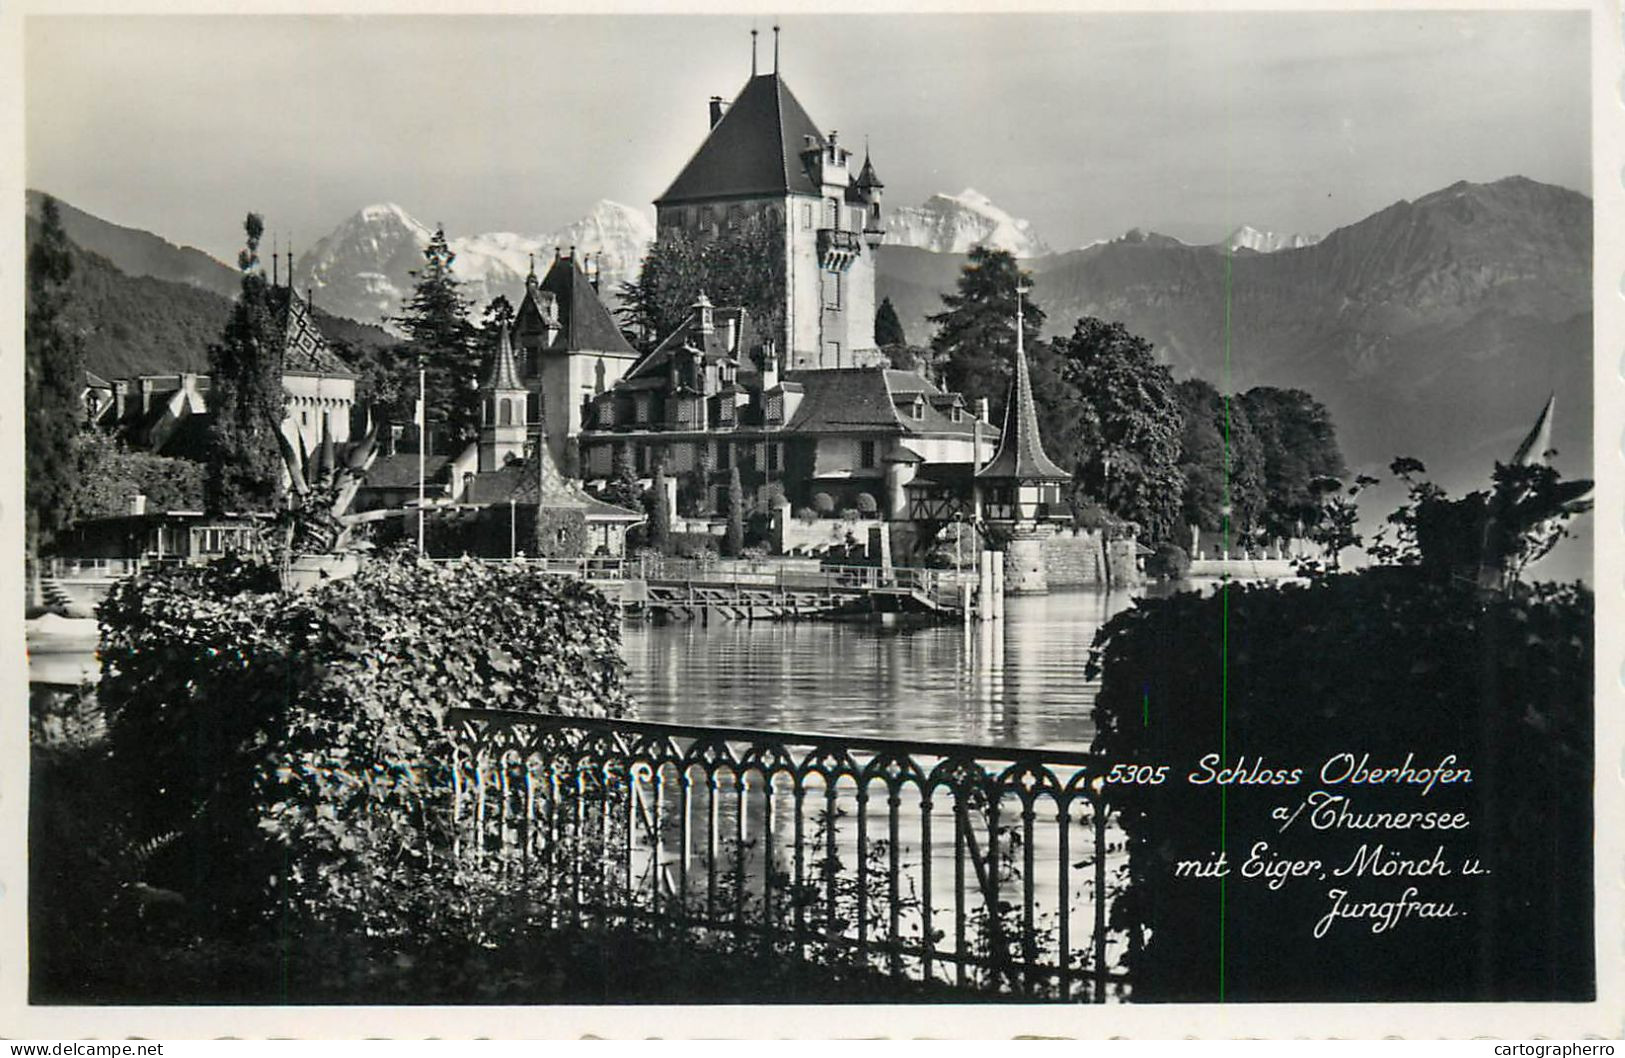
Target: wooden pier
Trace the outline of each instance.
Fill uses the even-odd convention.
[[[648,577],[623,579],[620,596],[624,611],[633,616],[682,621],[743,620],[855,619],[884,614],[905,615],[928,620],[962,620],[960,580],[949,570],[839,566],[808,570],[763,563],[748,567],[742,564],[665,563],[648,568]]]

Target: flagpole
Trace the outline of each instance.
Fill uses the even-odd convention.
[[[417,534],[418,552],[420,557],[425,556],[425,532],[424,509],[426,498],[425,471],[426,457],[426,375],[425,368],[420,362],[419,375],[419,395],[417,407],[418,445],[419,449],[418,468],[418,503]]]

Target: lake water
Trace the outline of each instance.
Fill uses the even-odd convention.
[[[1009,596],[1004,621],[890,627],[873,623],[784,622],[624,623],[623,646],[641,719],[681,723],[1057,749],[1086,749],[1093,733],[1089,715],[1096,687],[1083,676],[1090,646],[1100,625],[1133,601],[1129,592],[1059,591],[1044,596]],[[59,632],[45,649],[31,650],[30,678],[36,682],[69,684],[97,677],[93,625],[85,641]]]
[[[1044,596],[1011,596],[1002,622],[891,627],[868,623],[782,622],[628,623],[623,627],[624,647],[641,720],[1058,749],[1086,749],[1092,737],[1090,713],[1096,688],[1083,674],[1097,628],[1133,600],[1129,592],[1059,591]]]

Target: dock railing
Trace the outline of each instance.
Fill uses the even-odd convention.
[[[1139,940],[1110,931],[1108,909],[1125,884],[1126,864],[1096,758],[1085,753],[579,718],[458,707],[448,717],[454,748],[454,854],[465,867],[528,890],[556,924],[658,922],[687,933],[762,944],[791,956],[1035,999],[1102,1002],[1127,996],[1123,959]]]
[[[917,591],[944,604],[957,601],[961,584],[975,584],[975,573],[920,567],[832,564],[814,565],[803,562],[787,563],[770,558],[754,560],[645,558],[628,562],[629,568],[637,568],[637,575],[646,581],[740,588],[767,588],[785,592],[814,592],[826,594],[861,593],[882,590]]]

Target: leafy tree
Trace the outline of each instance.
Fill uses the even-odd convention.
[[[1080,404],[1076,425],[1078,458],[1074,482],[1118,516],[1138,523],[1153,541],[1178,538],[1181,501],[1186,486],[1179,465],[1183,415],[1169,368],[1156,362],[1149,342],[1127,331],[1122,325],[1087,317],[1078,320],[1071,335],[1054,343],[1059,378],[1070,386]]]
[[[511,328],[516,317],[516,311],[505,295],[498,295],[485,308],[480,329],[494,340],[494,336],[499,332],[502,325],[506,324]]]
[[[1495,464],[1490,491],[1477,491],[1453,500],[1443,489],[1421,478],[1426,467],[1418,460],[1400,456],[1389,468],[1410,486],[1407,502],[1390,514],[1369,551],[1379,562],[1419,568],[1433,579],[1475,583],[1482,588],[1511,592],[1529,565],[1549,553],[1568,533],[1567,524],[1573,517],[1592,508],[1593,481],[1564,481],[1555,469],[1541,462]]]
[[[782,336],[786,283],[783,256],[783,233],[775,227],[752,220],[713,236],[693,234],[678,227],[663,230],[644,258],[638,281],[622,283],[620,319],[627,328],[637,333],[641,347],[650,348],[681,324],[702,292],[716,305],[745,307],[764,336]]]
[[[907,346],[907,340],[905,332],[891,299],[887,296],[882,301],[876,313],[874,325],[875,344],[883,348],[894,346]]]
[[[943,295],[944,311],[927,318],[937,327],[930,347],[935,358],[944,363],[944,378],[948,388],[961,393],[969,400],[988,398],[995,423],[1000,421],[1009,383],[1015,342],[1014,327],[1017,311],[1017,286],[1031,281],[1031,275],[1021,270],[1011,253],[979,245],[973,248],[959,278],[956,293]],[[1024,307],[1025,340],[1030,352],[1035,348],[1045,319],[1043,311],[1029,300]]]
[[[643,499],[643,492],[638,483],[630,444],[624,441],[616,442],[613,452],[611,474],[609,479],[600,490],[599,495],[604,501],[634,510],[638,509]]]
[[[416,280],[414,292],[398,320],[412,340],[416,357],[426,370],[426,416],[429,421],[444,423],[453,444],[470,442],[478,437],[479,403],[477,392],[480,354],[474,327],[468,319],[469,306],[452,271],[455,260],[442,227],[438,229],[424,253],[425,267],[412,273]]]
[[[727,491],[727,501],[728,505],[725,544],[725,553],[730,557],[738,557],[744,549],[744,495],[738,466],[735,462],[730,467]]]
[[[281,425],[284,419],[283,362],[283,333],[275,314],[274,296],[258,263],[257,248],[264,229],[260,215],[249,213],[245,221],[246,246],[239,254],[241,291],[219,341],[211,346],[210,439],[205,505],[212,511],[264,511],[274,509],[281,495],[285,465],[282,454]]]
[[[205,463],[131,450],[113,436],[97,430],[83,430],[74,438],[73,455],[74,486],[70,506],[75,520],[121,516],[128,513],[131,496],[146,495],[149,510],[197,510],[205,505]]]
[[[1242,395],[1241,404],[1259,442],[1264,458],[1262,527],[1272,536],[1298,537],[1319,518],[1321,501],[1314,482],[1321,479],[1342,479],[1347,471],[1327,409],[1303,390],[1256,387]]]
[[[71,245],[62,226],[58,203],[48,196],[43,199],[41,228],[28,253],[25,328],[26,514],[28,555],[32,556],[72,519],[72,497],[76,482],[73,463],[75,438],[86,415],[79,396],[84,379],[84,344],[65,317],[69,305],[68,284],[74,269]]]
[[[1319,498],[1317,516],[1304,532],[1307,538],[1321,547],[1326,560],[1324,569],[1334,573],[1340,570],[1342,553],[1363,543],[1362,535],[1357,531],[1359,512],[1356,499],[1366,488],[1379,483],[1378,479],[1362,474],[1346,490],[1337,479],[1321,477],[1310,485]],[[1319,571],[1319,564],[1303,564],[1312,571]]]
[[[1251,536],[1263,507],[1263,452],[1240,400],[1222,396],[1209,382],[1191,378],[1175,386],[1184,416],[1179,465],[1186,481],[1181,510],[1182,521],[1209,531],[1227,530],[1231,539],[1244,540]]]

